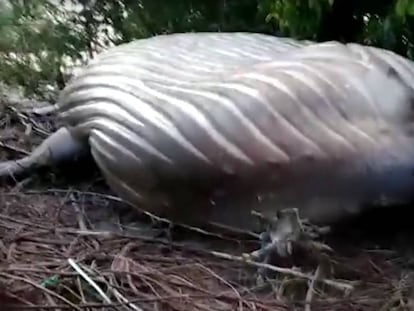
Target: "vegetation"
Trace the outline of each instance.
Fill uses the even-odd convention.
[[[414,1],[410,0],[359,1],[355,0],[220,0],[213,1],[195,0],[42,0],[0,0],[0,80],[9,85],[23,87],[26,95],[44,97],[63,87],[72,69],[103,49],[116,44],[161,33],[196,31],[252,31],[321,41],[332,40],[360,42],[393,50],[402,55],[414,58]]]

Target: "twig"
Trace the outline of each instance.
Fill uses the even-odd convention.
[[[84,290],[83,290],[81,282],[81,278],[79,277],[76,278],[76,284],[77,282],[78,289],[81,299],[82,303],[85,303],[86,302]]]
[[[17,109],[16,108],[11,106],[7,106],[7,108],[13,112],[18,118],[22,125],[23,124],[27,128],[30,124],[32,127],[32,129],[42,136],[46,137],[50,135],[51,134],[30,117],[21,112]]]
[[[11,145],[3,142],[0,142],[0,147],[1,147],[5,149],[9,149],[7,150],[18,153],[22,155],[26,156],[30,155],[30,152],[27,151],[18,147],[14,146]]]
[[[87,230],[87,226],[86,226],[84,213],[82,208],[78,205],[77,201],[73,192],[72,191],[69,195],[69,198],[71,203],[73,207],[76,212],[78,223],[79,228],[82,230]]]
[[[108,287],[108,289],[112,291],[113,295],[117,298],[119,302],[123,303],[128,306],[132,309],[136,311],[142,311],[144,310],[131,302],[120,293],[111,283],[106,280],[104,276],[100,276],[101,281],[103,281]],[[91,274],[95,272],[91,269],[85,267],[85,270],[89,270],[87,271]]]
[[[68,262],[75,271],[78,272],[81,277],[94,288],[103,299],[106,303],[111,304],[112,302],[111,300],[103,291],[87,274],[75,263],[73,259],[69,258],[68,261]]]
[[[112,201],[122,203],[123,201],[118,197],[111,195],[101,193],[97,192],[83,191],[75,189],[65,189],[49,188],[51,189],[39,190],[29,190],[21,192],[12,192],[4,193],[1,195],[10,196],[21,195],[22,193],[28,195],[54,194],[61,193],[66,194],[69,192],[85,195],[94,196]]]
[[[315,285],[316,281],[320,278],[321,270],[320,264],[316,270],[312,279],[309,283],[310,283],[308,289],[305,300],[305,311],[311,311],[311,307],[312,301],[314,295]]]
[[[111,289],[114,295],[117,296],[118,300],[122,303],[123,303],[128,306],[132,309],[136,311],[142,311],[144,310],[140,308],[135,304],[134,304],[131,302],[120,293],[117,289],[113,288]]]
[[[33,181],[33,177],[28,177],[16,183],[14,187],[13,188],[14,191],[21,191],[22,189]]]
[[[291,269],[279,267],[272,265],[263,263],[259,263],[248,259],[248,255],[242,256],[236,256],[222,252],[201,250],[199,249],[194,249],[191,247],[177,243],[173,243],[173,246],[181,248],[182,247],[195,251],[199,251],[203,253],[207,253],[218,258],[245,263],[257,267],[267,269],[280,273],[290,275],[308,280],[312,280],[313,276],[308,274],[297,271]],[[74,229],[64,228],[56,228],[55,231],[63,233],[73,233],[83,235],[93,235],[98,236],[113,237],[117,236],[120,237],[140,239],[140,240],[150,242],[167,244],[166,242],[159,239],[154,238],[150,238],[138,236],[132,236],[106,231],[83,231]],[[327,279],[322,279],[318,281],[337,289],[342,291],[349,292],[353,290],[354,286],[350,284],[343,282],[336,281]]]
[[[52,291],[47,288],[40,285],[34,282],[23,277],[13,275],[5,273],[0,272],[0,276],[1,276],[5,278],[9,278],[17,281],[21,281],[30,285],[45,292],[46,293],[60,300],[70,306],[75,310],[82,311],[82,309],[78,307],[73,303],[64,297]]]
[[[58,108],[54,105],[47,103],[49,104],[42,107],[34,108],[33,108],[24,112],[29,114],[33,114],[42,116],[55,113],[57,109]]]
[[[297,271],[291,269],[279,267],[273,265],[262,263],[255,262],[249,259],[248,260],[248,255],[240,256],[236,256],[229,254],[215,251],[211,251],[210,254],[216,257],[229,260],[245,263],[256,267],[268,269],[276,272],[293,276],[309,280],[313,280],[313,276],[308,274]],[[354,286],[350,284],[343,282],[336,281],[327,279],[320,279],[319,281],[342,291],[349,292],[353,290]]]
[[[22,193],[29,195],[38,194],[43,194],[66,193],[71,192],[71,196],[76,193],[78,195],[94,196],[116,202],[126,204],[123,200],[118,197],[111,195],[96,192],[76,190],[70,190],[51,188],[44,190],[29,190],[17,193],[11,193],[11,192],[3,194],[4,195],[12,196],[13,195],[19,195]],[[221,234],[208,231],[203,229],[188,225],[179,223],[174,224],[174,225],[197,233],[203,235],[217,238],[228,241],[239,242],[239,240],[230,237],[226,237]],[[239,230],[235,228],[215,223],[211,223],[211,225],[239,234],[244,234],[249,236],[253,238],[259,238],[259,235],[252,232],[243,230]],[[170,224],[171,222],[167,219],[156,216],[146,211],[141,211],[146,215],[159,222]],[[74,205],[78,215],[80,214],[79,207]],[[72,203],[76,202],[73,197],[70,198]],[[79,224],[81,225],[80,219],[78,219]],[[85,228],[80,227],[84,231],[88,231],[83,229]]]
[[[141,302],[148,302],[167,301],[171,299],[186,298],[186,299],[191,298],[207,299],[212,297],[210,295],[202,294],[177,294],[175,295],[168,295],[160,297],[138,298],[130,300],[130,303]],[[56,310],[56,308],[61,309],[72,309],[72,305],[56,305],[52,306],[42,305],[33,305],[35,304],[27,305],[17,305],[7,304],[2,306],[6,308],[6,310],[42,310]],[[115,302],[110,304],[106,303],[82,303],[77,306],[83,311],[82,309],[96,309],[100,308],[106,310],[109,308],[121,307],[127,305],[127,303],[121,302]]]

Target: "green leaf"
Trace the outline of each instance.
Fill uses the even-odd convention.
[[[406,15],[407,9],[408,5],[409,7],[409,1],[411,0],[397,0],[395,7],[395,11],[397,15],[401,17]]]
[[[54,287],[58,284],[59,280],[59,276],[55,275],[56,276],[53,276],[44,280],[40,285],[44,287]]]
[[[407,6],[407,15],[414,16],[414,1],[412,0],[411,1]]]

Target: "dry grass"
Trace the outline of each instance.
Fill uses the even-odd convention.
[[[336,251],[322,267],[321,278],[332,280],[353,281],[354,290],[347,293],[315,280],[309,280],[280,272],[272,283],[260,287],[255,283],[254,268],[233,258],[258,246],[239,238],[226,239],[205,237],[190,230],[181,230],[171,244],[165,239],[152,237],[148,230],[137,230],[148,225],[148,219],[131,211],[114,197],[99,178],[99,174],[90,174],[77,179],[63,179],[61,175],[48,172],[13,185],[3,186],[0,191],[0,305],[5,310],[150,310],[407,310],[411,291],[409,232],[400,232],[388,227],[381,228],[380,220],[369,237],[365,227],[354,223],[354,230],[347,229],[328,238],[329,245]],[[36,121],[22,118],[12,111],[0,112],[1,160],[20,156],[40,142],[42,129],[46,131],[52,128],[47,120]],[[301,256],[298,262],[303,263],[303,273],[313,274],[319,264],[306,262]],[[288,263],[283,263],[283,268],[291,268]],[[220,254],[228,254],[227,259],[221,258]],[[29,139],[25,139],[25,131],[30,135]]]

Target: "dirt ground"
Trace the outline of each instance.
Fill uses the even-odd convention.
[[[314,310],[410,310],[412,288],[413,217],[409,207],[372,212],[348,223],[340,224],[334,233],[326,237],[325,242],[335,250],[323,265],[323,273],[318,279],[313,276],[320,262],[307,262],[299,272],[284,262],[275,279],[262,285],[257,284],[255,275],[256,269],[250,264],[240,261],[240,254],[258,248],[258,244],[242,236],[214,237],[184,229],[179,230],[171,242],[163,236],[157,237],[153,232],[151,219],[132,210],[110,192],[95,167],[68,168],[64,171],[48,171],[0,185],[0,304],[4,310]],[[4,108],[0,112],[0,160],[18,158],[33,149],[54,127],[53,122]],[[298,262],[306,262],[302,255]],[[338,288],[338,283],[348,289]]]

